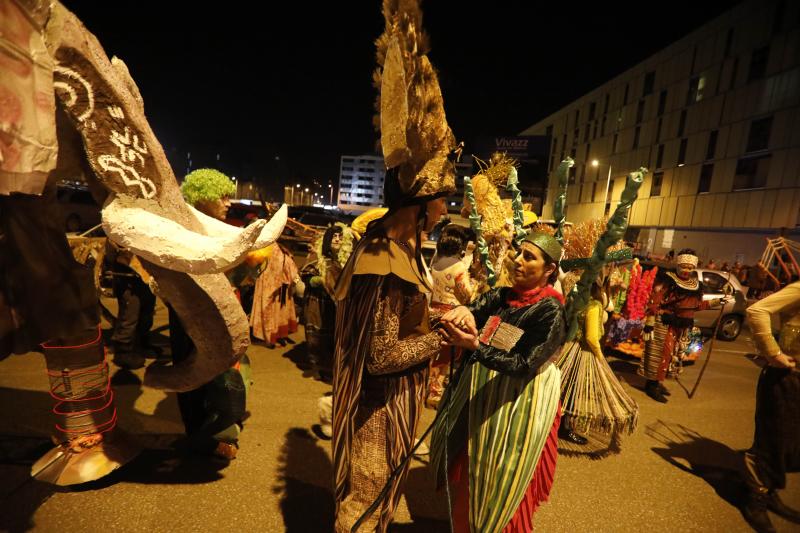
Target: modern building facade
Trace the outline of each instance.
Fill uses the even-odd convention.
[[[776,1],[746,1],[608,82],[523,131],[520,135],[546,135],[551,136],[548,187],[542,218],[553,218],[553,205],[557,189],[554,170],[566,155],[577,161],[570,174],[567,202],[567,219],[574,222],[607,214],[617,205],[627,174],[642,166],[650,169],[631,213],[628,240],[640,243],[642,250],[661,255],[672,249],[693,247],[703,260],[756,262],[765,248],[765,238],[782,234],[797,239],[800,222],[800,2]]]
[[[383,190],[385,169],[383,157],[371,155],[345,156],[341,157],[339,180],[338,209],[351,214],[358,214],[375,207],[383,206]]]

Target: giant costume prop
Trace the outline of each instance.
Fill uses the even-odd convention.
[[[523,228],[525,216],[530,216],[533,222],[537,217],[533,213],[524,211],[518,186],[517,161],[502,153],[493,153],[488,164],[476,158],[481,168],[480,172],[472,178],[465,179],[465,191],[461,216],[470,220],[470,224],[477,237],[472,274],[480,283],[480,293],[496,286],[508,286],[512,284],[510,271],[514,269],[511,244],[519,245],[528,231]],[[510,197],[501,197],[501,192]]]
[[[103,226],[109,238],[134,253],[157,282],[159,295],[176,309],[197,349],[180,365],[148,367],[144,384],[166,390],[189,391],[225,371],[245,352],[249,342],[247,320],[222,271],[239,263],[251,249],[265,246],[278,238],[287,217],[283,208],[268,224],[262,220],[241,231],[197,212],[185,203],[165,154],[145,119],[142,97],[122,60],[109,60],[94,36],[61,3],[1,0],[0,5],[0,100],[0,208],[4,238],[2,292],[6,303],[2,342],[5,351],[26,352],[42,342],[54,398],[58,446],[33,468],[43,478],[63,485],[99,478],[132,457],[112,436],[116,415],[98,328],[97,301],[90,273],[73,262],[62,229],[51,216],[57,167],[82,166],[90,186],[103,198]]]
[[[631,433],[635,428],[638,416],[638,405],[626,392],[606,360],[600,344],[604,331],[605,304],[602,286],[598,281],[601,270],[612,255],[621,255],[607,251],[623,237],[627,228],[629,211],[638,194],[646,169],[641,169],[629,175],[619,204],[593,246],[592,257],[571,260],[572,266],[583,267],[584,271],[575,287],[568,294],[568,319],[572,341],[566,345],[556,364],[562,371],[561,392],[563,415],[561,436],[568,442],[583,445],[588,444],[586,437],[573,433],[592,434],[591,445],[582,451],[611,451],[611,443],[623,432]],[[572,233],[572,240],[578,240],[584,232],[592,236],[592,232],[576,228]],[[562,260],[562,267],[569,262]]]
[[[795,282],[748,307],[747,319],[757,351],[770,364],[761,371],[757,385],[755,416],[755,431],[753,445],[745,454],[745,463],[748,475],[749,499],[743,513],[746,519],[759,531],[775,531],[766,513],[767,509],[796,523],[800,523],[800,511],[787,507],[779,498],[777,492],[786,486],[786,473],[800,471],[800,374],[797,365],[800,360],[800,282]],[[777,319],[780,328],[777,343],[773,334],[773,317]]]
[[[441,404],[431,442],[431,459],[440,484],[451,483],[453,531],[531,531],[533,514],[539,505],[548,498],[554,477],[558,449],[560,371],[550,360],[559,353],[565,338],[565,319],[562,296],[548,284],[542,287],[521,292],[512,287],[496,288],[481,295],[468,307],[480,332],[478,349],[465,355],[466,363],[446,392]],[[551,258],[561,256],[561,245],[550,236],[536,232],[526,238]]]
[[[427,295],[431,290],[427,272],[419,252],[420,232],[427,200],[453,192],[455,169],[451,157],[457,144],[446,120],[437,77],[427,57],[427,44],[422,31],[422,15],[417,2],[386,2],[382,5],[386,28],[376,43],[379,66],[374,78],[380,92],[378,105],[381,147],[388,170],[383,194],[390,211],[384,217],[411,206],[420,206],[415,251],[406,242],[390,239],[381,219],[370,223],[344,268],[335,291],[337,311],[334,370],[333,449],[337,531],[349,531],[363,515],[362,531],[386,531],[399,500],[408,465],[390,482],[384,495],[381,491],[412,447],[427,384],[428,361],[439,351],[441,336],[430,328]],[[366,512],[374,500],[379,504],[373,513]]]

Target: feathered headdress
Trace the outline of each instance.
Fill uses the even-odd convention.
[[[419,198],[450,193],[455,190],[455,171],[453,155],[457,147],[454,136],[447,123],[438,77],[426,55],[429,49],[428,39],[422,30],[422,14],[418,0],[383,0],[383,12],[385,23],[384,33],[376,40],[378,66],[374,72],[373,81],[377,90],[375,126],[380,133],[380,143],[386,167],[392,170],[387,176],[386,202],[391,207]]]

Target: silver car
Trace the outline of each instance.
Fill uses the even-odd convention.
[[[720,340],[732,341],[736,339],[741,331],[747,305],[746,295],[747,291],[741,284],[734,274],[722,271],[700,268],[695,270],[704,292],[703,300],[707,301],[728,296],[729,300],[724,306],[721,316],[719,307],[696,312],[694,318],[695,325],[710,336],[715,330],[718,318],[721,319],[717,335]],[[644,259],[640,262],[646,270],[657,265],[661,271],[675,271],[675,264]]]
[[[721,340],[732,341],[736,339],[741,331],[747,305],[746,297],[747,289],[743,287],[734,274],[722,271],[699,268],[695,270],[702,285],[704,293],[703,299],[706,301],[726,296],[730,297],[729,301],[725,304],[721,314],[719,307],[697,312],[694,318],[695,325],[705,332],[712,334],[716,326],[718,317],[720,321],[717,338]]]

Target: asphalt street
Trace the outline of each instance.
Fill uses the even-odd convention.
[[[29,478],[30,464],[48,447],[50,401],[42,356],[36,353],[10,357],[0,363],[0,531],[84,532],[135,531],[151,532],[228,531],[307,532],[330,531],[333,519],[330,442],[316,436],[317,399],[331,389],[306,362],[302,330],[293,336],[297,344],[273,350],[254,344],[249,350],[253,371],[253,386],[247,403],[251,415],[245,425],[238,458],[226,466],[203,457],[184,454],[172,447],[183,431],[174,395],[142,387],[143,370],[128,372],[113,366],[120,425],[148,448],[137,459],[100,481],[73,488],[54,487]],[[633,361],[612,359],[612,364],[641,408],[637,431],[623,440],[620,450],[599,460],[566,453],[560,455],[552,497],[535,515],[536,530],[548,532],[587,531],[631,532],[750,531],[738,510],[744,494],[741,482],[741,452],[752,442],[755,386],[760,369],[750,354],[752,350],[746,329],[735,342],[716,342],[707,371],[695,397],[690,400],[678,382],[667,383],[673,394],[668,404],[658,404],[645,396]],[[447,532],[445,495],[435,492],[428,464],[414,460],[393,532]],[[800,508],[800,474],[791,474],[783,500]],[[166,345],[166,313],[159,301],[153,338]],[[705,352],[697,365],[686,369],[680,382],[690,389],[706,356]],[[799,531],[800,527],[772,516],[779,532]],[[420,432],[431,422],[435,412],[426,410]]]

